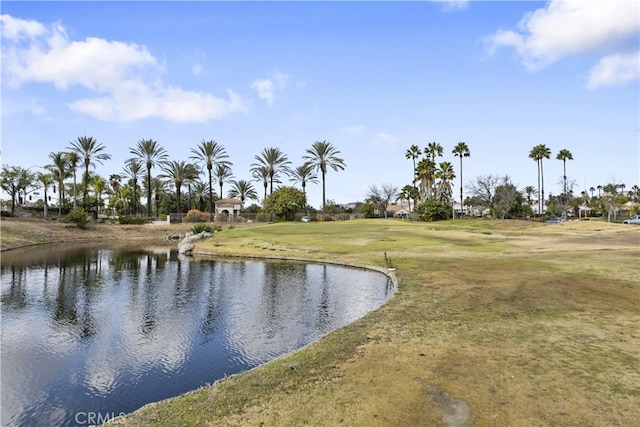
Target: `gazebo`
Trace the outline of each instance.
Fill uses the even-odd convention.
[[[226,198],[215,201],[215,206],[216,218],[220,214],[225,214],[227,221],[231,221],[235,219],[236,216],[240,215],[242,208],[242,201],[238,199],[232,198]]]

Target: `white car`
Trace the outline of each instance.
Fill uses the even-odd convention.
[[[303,216],[301,219],[302,222],[310,222],[310,217],[308,216]]]
[[[624,224],[631,224],[640,225],[640,215],[634,215],[629,218],[624,220],[623,223]]]

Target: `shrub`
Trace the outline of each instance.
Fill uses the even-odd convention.
[[[200,234],[198,233],[205,232],[212,233],[215,231],[220,231],[215,229],[215,228],[208,224],[202,223],[197,223],[192,226],[191,231],[195,234]]]
[[[208,221],[209,217],[209,214],[201,211],[197,209],[191,209],[184,218],[184,222],[192,222],[196,223],[200,222],[204,222]]]
[[[438,201],[434,199],[429,199],[415,208],[415,212],[418,216],[418,221],[435,221],[448,219],[450,217],[451,209],[445,204]]]
[[[122,216],[118,218],[118,222],[121,224],[130,225],[142,225],[147,223],[149,219],[142,217],[126,216]]]
[[[71,222],[75,224],[80,228],[85,228],[89,221],[89,215],[83,208],[79,208],[70,211],[67,217]]]

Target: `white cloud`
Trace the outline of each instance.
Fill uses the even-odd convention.
[[[640,7],[637,2],[622,0],[551,0],[546,6],[524,15],[518,25],[518,30],[500,30],[485,39],[489,52],[493,53],[501,47],[513,47],[529,71],[534,71],[547,66],[567,56],[588,53],[604,54],[602,53],[619,54],[626,42],[640,31],[640,21],[638,17]]]
[[[246,109],[237,95],[228,90],[228,100],[218,97],[210,93],[186,91],[166,86],[160,78],[162,67],[157,60],[144,46],[90,37],[83,41],[70,41],[62,25],[53,25],[48,28],[33,21],[26,21],[6,15],[2,15],[3,30],[2,34],[3,48],[2,55],[4,80],[11,86],[16,88],[30,82],[52,83],[58,89],[66,89],[72,86],[81,86],[100,95],[71,102],[67,105],[75,112],[86,114],[101,120],[128,121],[156,117],[175,122],[206,122],[223,118],[234,112],[245,112]],[[6,21],[9,29],[3,28]]]
[[[602,59],[590,72],[588,80],[588,88],[595,88],[606,85],[610,85],[621,84],[638,79],[640,76],[640,52],[628,54],[618,54],[610,55]]]
[[[442,4],[442,10],[445,12],[451,12],[455,11],[464,10],[468,7],[468,0],[431,0]]]
[[[361,134],[365,131],[366,127],[364,125],[360,124],[361,125],[354,125],[345,127],[341,129],[340,128],[340,132],[345,134],[349,136],[355,136]]]
[[[277,95],[281,95],[288,86],[291,79],[290,75],[277,71],[269,78],[256,80],[252,83],[251,88],[257,91],[259,98],[265,100],[269,106],[272,106],[275,101]],[[304,83],[302,86],[298,85],[298,89],[304,87]]]

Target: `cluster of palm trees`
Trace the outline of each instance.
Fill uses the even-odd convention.
[[[543,163],[543,159],[550,159],[551,151],[545,144],[539,144],[534,146],[529,153],[529,157],[537,162],[538,174],[538,211],[541,215],[543,212],[543,207],[545,200],[544,180]],[[563,195],[567,195],[569,192],[567,184],[566,163],[567,160],[573,160],[573,155],[568,149],[560,149],[555,159],[563,161]]]
[[[437,162],[438,158],[443,156],[444,148],[438,142],[431,142],[423,149],[416,145],[409,146],[404,156],[413,161],[413,171],[412,184],[403,187],[399,198],[414,199],[414,206],[418,203],[432,198],[446,205],[451,206],[453,196],[452,187],[452,180],[456,178],[452,163],[448,161]],[[453,156],[460,158],[460,201],[461,207],[463,198],[462,185],[462,161],[464,157],[470,157],[470,150],[466,143],[461,141],[456,144],[452,151]],[[424,157],[415,163],[422,154]],[[419,183],[419,187],[415,184]]]
[[[281,184],[284,177],[295,183],[300,183],[306,200],[306,187],[308,183],[318,183],[318,173],[322,181],[323,212],[326,206],[326,175],[329,169],[337,171],[346,169],[345,161],[339,157],[340,152],[329,141],[316,141],[305,152],[302,165],[292,168],[290,159],[278,147],[269,147],[262,150],[250,168],[251,180],[236,180],[231,168],[233,164],[223,146],[214,140],[202,140],[192,151],[188,161],[168,160],[167,150],[153,139],[142,139],[128,151],[133,156],[126,160],[121,174],[111,174],[108,181],[96,174],[92,174],[89,169],[110,159],[111,155],[105,152],[106,147],[92,137],[82,136],[71,142],[66,151],[52,152],[49,156],[51,163],[45,166],[47,172],[39,180],[46,190],[56,182],[60,192],[60,200],[65,201],[65,181],[73,177],[73,209],[77,208],[77,171],[82,165],[82,207],[86,209],[95,204],[98,208],[103,205],[102,195],[109,192],[109,207],[118,207],[126,212],[129,204],[132,213],[139,213],[140,186],[139,180],[146,191],[146,216],[152,217],[154,199],[156,215],[159,211],[158,200],[167,192],[167,185],[173,185],[175,192],[177,213],[182,213],[182,186],[188,186],[190,198],[188,205],[190,209],[192,189],[196,195],[196,201],[201,207],[208,203],[209,219],[213,221],[214,201],[223,196],[223,185],[228,182],[231,187],[226,196],[240,199],[243,203],[247,200],[260,200],[252,182],[263,183],[265,198],[274,191],[274,184]],[[200,176],[205,169],[208,183],[200,181]],[[153,178],[152,173],[153,168],[158,168],[162,171]],[[58,217],[62,211],[62,201],[58,207]],[[125,186],[121,182],[123,178],[129,178]],[[91,189],[94,194],[93,200],[88,196]],[[219,193],[214,192],[214,185],[218,185]]]

